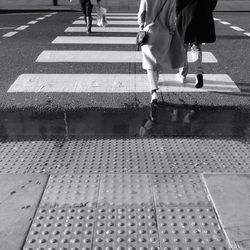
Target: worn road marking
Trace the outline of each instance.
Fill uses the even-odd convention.
[[[56,50],[44,50],[39,56],[35,62],[108,62],[115,63],[113,62],[130,63],[142,63],[142,55],[140,51],[98,51],[88,50],[84,51],[80,50],[60,50],[62,51]],[[217,63],[217,60],[211,52],[202,52],[203,63]],[[190,52],[188,54],[188,61],[193,62]]]
[[[24,74],[19,76],[9,89],[8,92],[80,92],[103,93],[117,93],[140,92],[149,92],[149,87],[146,74]],[[178,83],[175,78],[175,74],[161,74],[159,80],[159,87],[161,92],[205,92],[209,91],[228,92],[240,92],[240,91],[230,77],[225,74],[204,74],[204,86],[201,90],[194,87],[195,83],[195,75],[191,74],[187,76],[187,82],[183,84]]]

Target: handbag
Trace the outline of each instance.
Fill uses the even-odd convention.
[[[137,50],[139,50],[142,45],[147,44],[149,36],[149,35],[148,31],[143,30],[139,30],[137,34],[136,39]],[[153,23],[154,23],[161,12],[163,8],[167,1],[168,0],[165,0],[164,4],[162,6],[155,17],[153,21]]]
[[[139,50],[139,49],[142,45],[147,43],[148,37],[148,32],[143,30],[139,30],[141,31],[138,31],[136,38],[137,50]]]

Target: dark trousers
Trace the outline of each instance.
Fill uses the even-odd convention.
[[[86,20],[86,17],[91,17],[92,9],[93,9],[93,5],[92,5],[90,0],[80,0],[81,7],[85,18]]]

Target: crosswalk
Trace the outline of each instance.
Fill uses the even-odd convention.
[[[55,37],[51,42],[55,48],[54,50],[45,50],[36,58],[35,63],[46,63],[50,65],[54,63],[115,63],[118,65],[126,63],[133,64],[142,62],[141,52],[134,49],[130,51],[114,50],[76,50],[72,49],[64,50],[59,50],[56,46],[60,44],[70,45],[83,44],[93,44],[97,46],[105,45],[135,45],[135,35],[138,30],[137,19],[137,13],[109,13],[107,16],[109,26],[104,28],[95,26],[93,28],[94,34],[86,37],[83,16],[79,17],[65,29],[65,35]],[[146,74],[137,74],[133,73],[127,74],[113,74],[111,73],[101,74],[97,72],[90,74],[70,74],[66,72],[62,74],[45,73],[39,74],[34,73],[20,75],[10,87],[7,92],[54,92],[65,93],[69,92],[78,93],[84,92],[93,93],[108,93],[149,92],[149,87],[147,84],[147,78]],[[186,84],[179,84],[175,78],[175,74],[161,74],[159,80],[160,92],[207,92],[211,91],[218,92],[241,92],[228,74],[204,74],[204,86],[201,90],[194,87],[195,79],[195,75],[189,73]],[[217,59],[210,51],[203,51],[203,63],[219,64]],[[189,52],[188,57],[188,62],[193,63],[192,58]]]

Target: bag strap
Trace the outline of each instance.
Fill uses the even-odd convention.
[[[159,15],[163,9],[163,8],[168,0],[165,0],[165,1],[161,7],[161,8],[158,12],[153,21],[153,23],[154,23]]]

